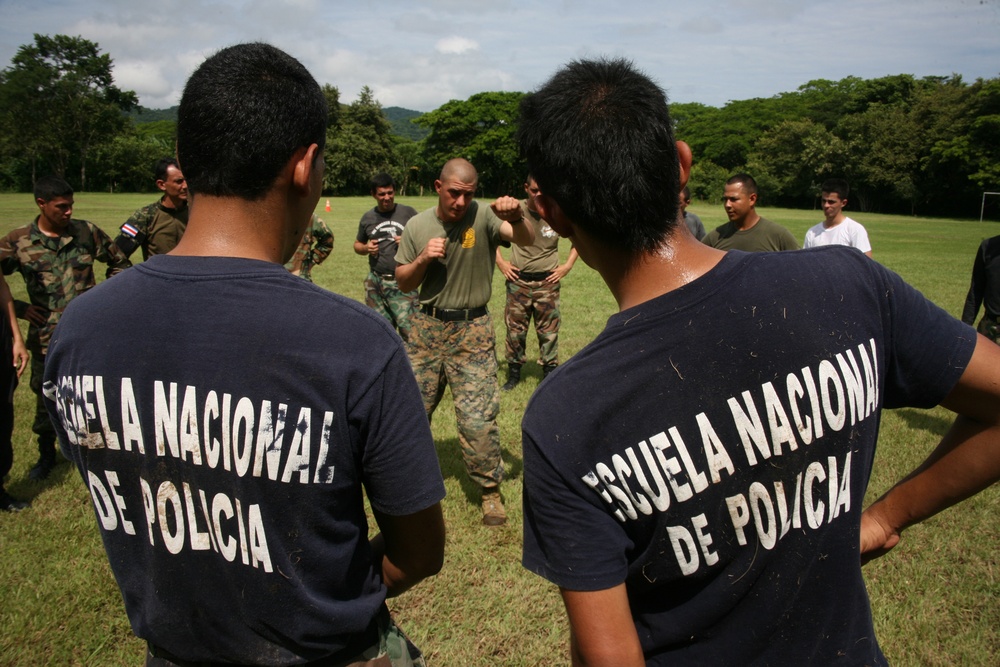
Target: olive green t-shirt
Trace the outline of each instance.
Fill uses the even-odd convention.
[[[701,241],[705,244],[721,250],[741,250],[749,252],[795,250],[799,250],[799,244],[792,234],[785,228],[778,224],[765,218],[761,217],[753,228],[745,231],[737,230],[733,222],[727,222],[708,233]]]
[[[424,211],[411,218],[404,229],[396,255],[396,264],[408,264],[414,261],[432,238],[447,238],[445,257],[433,261],[428,267],[420,287],[419,298],[421,304],[446,309],[460,309],[475,308],[486,305],[490,301],[496,249],[501,242],[500,229],[502,222],[488,206],[481,206],[474,200],[461,221],[447,225],[436,216],[436,207]]]
[[[522,213],[526,223],[533,226],[535,234],[535,241],[529,246],[512,245],[511,262],[519,270],[531,273],[541,273],[553,271],[559,266],[559,257],[558,250],[559,236],[537,212],[533,212],[528,208],[526,200],[521,200]]]

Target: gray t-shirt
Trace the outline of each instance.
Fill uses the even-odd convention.
[[[396,237],[402,236],[403,230],[408,221],[417,214],[416,210],[409,206],[397,204],[391,213],[382,213],[376,207],[366,212],[360,220],[356,241],[366,244],[369,240],[376,239],[380,245],[378,255],[368,255],[370,270],[383,275],[394,275],[396,265],[395,256],[398,246]]]

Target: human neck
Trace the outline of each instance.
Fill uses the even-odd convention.
[[[172,210],[178,210],[182,208],[186,205],[187,201],[186,199],[173,198],[168,195],[164,194],[161,200],[161,205],[165,208]]]
[[[825,219],[823,224],[825,228],[831,228],[836,226],[840,224],[845,220],[847,216],[842,212],[832,219]]]
[[[605,251],[602,256],[605,260],[594,267],[602,276],[617,301],[620,310],[631,308],[675,290],[697,279],[709,271],[721,260],[725,253],[702,244],[684,230],[677,229],[664,242],[657,251],[647,253],[630,261],[626,256],[610,254]]]
[[[281,194],[271,191],[261,200],[250,201],[236,197],[218,197],[199,194],[190,201],[189,223],[181,240],[170,254],[194,256],[236,257],[283,263],[288,250],[298,244],[310,219],[304,205],[300,211],[290,210]]]

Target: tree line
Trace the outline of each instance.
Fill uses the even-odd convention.
[[[904,74],[869,79],[813,80],[793,91],[766,98],[732,101],[719,108],[692,102],[671,105],[677,137],[691,145],[695,158],[690,185],[695,199],[717,201],[730,174],[746,170],[758,180],[762,204],[812,208],[816,204],[818,184],[830,177],[846,178],[852,185],[852,209],[927,215],[977,216],[983,190],[1000,191],[1000,79],[980,79],[968,84],[958,75],[919,78]],[[152,166],[159,157],[173,153],[175,122],[166,118],[143,123],[135,93],[113,85],[112,59],[93,42],[79,37],[34,35],[34,43],[20,47],[9,66],[0,72],[0,190],[28,191],[37,175],[59,173],[80,190],[145,191],[152,189]],[[485,195],[518,194],[526,171],[514,141],[522,92],[481,92],[463,100],[453,100],[412,120],[422,131],[404,136],[395,132],[370,88],[364,87],[354,102],[342,105],[338,87],[324,85],[330,111],[326,151],[326,193],[333,195],[367,194],[369,177],[383,170],[395,176],[403,194],[417,194],[430,189],[441,165],[455,155],[468,158],[480,172],[480,191]]]

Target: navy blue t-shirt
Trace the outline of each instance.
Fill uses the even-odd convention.
[[[421,398],[399,338],[380,316],[362,305],[295,278],[279,265],[253,260],[159,255],[109,280],[75,300],[66,311],[49,348],[45,376],[47,401],[65,454],[76,462],[90,490],[106,549],[135,634],[185,660],[278,664],[323,658],[350,644],[367,629],[386,598],[380,563],[372,561],[363,498],[365,493],[376,510],[398,517],[430,507],[444,496],[442,479]]]
[[[895,275],[854,249],[830,247],[791,253],[728,253],[712,271],[686,286],[613,316],[597,339],[549,377],[533,396],[524,418],[524,566],[570,591],[604,590],[625,582],[640,641],[649,664],[885,664],[873,627],[859,560],[859,524],[878,434],[881,408],[936,405],[952,388],[972,356],[976,333],[932,304]]]

